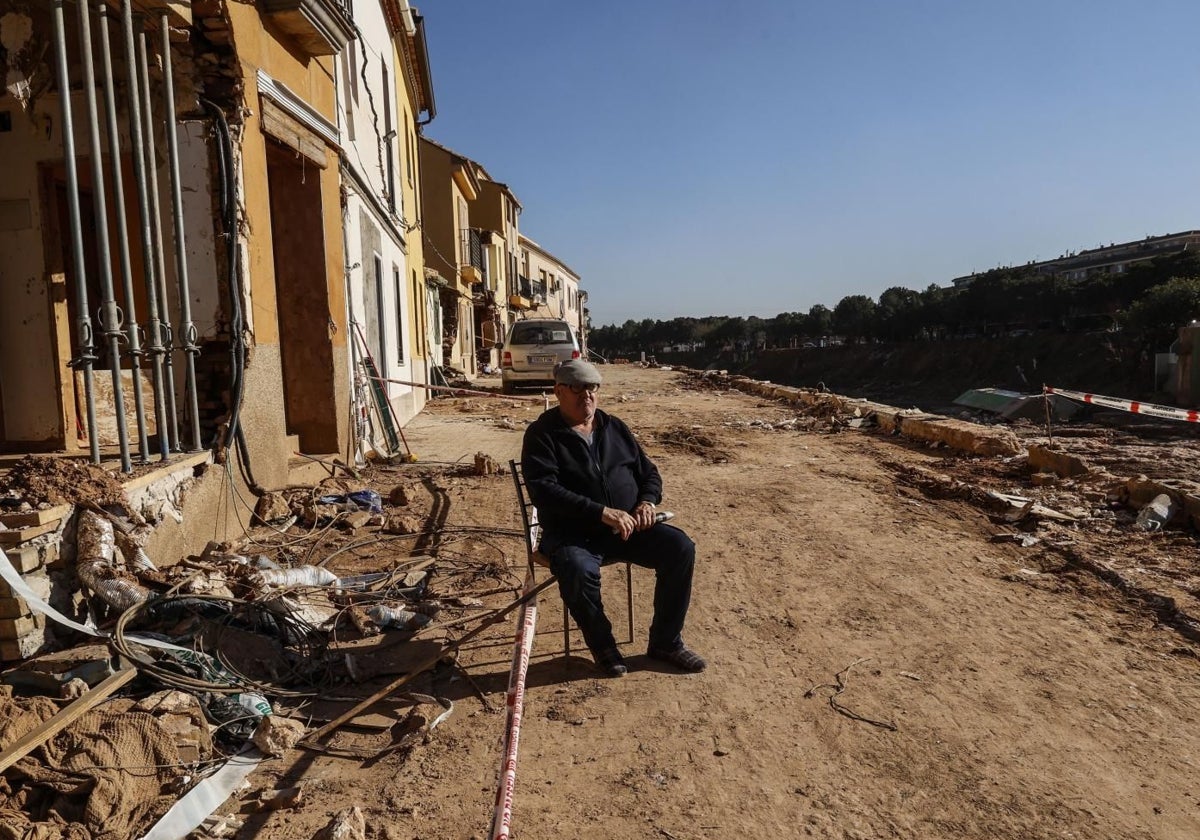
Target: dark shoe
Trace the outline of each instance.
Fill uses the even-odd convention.
[[[593,653],[594,660],[598,668],[608,676],[613,677],[622,677],[627,674],[628,669],[622,656],[615,647],[598,653]]]
[[[707,665],[706,661],[698,654],[685,646],[681,646],[677,649],[670,651],[659,650],[651,647],[647,650],[647,656],[652,659],[662,661],[672,665],[684,671],[694,673],[704,671]]]

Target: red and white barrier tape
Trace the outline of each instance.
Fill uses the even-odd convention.
[[[1062,389],[1045,386],[1044,393],[1057,395],[1074,400],[1124,411],[1136,414],[1194,423],[1200,422],[1200,411],[1160,405]]]
[[[518,745],[525,695],[525,682],[536,631],[537,601],[535,597],[521,607],[514,645],[513,658],[506,701],[507,711],[506,729],[503,745],[501,770],[490,833],[491,840],[509,840],[515,785]],[[526,581],[526,592],[535,585],[531,574]]]

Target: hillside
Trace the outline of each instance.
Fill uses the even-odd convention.
[[[1124,349],[1107,333],[1073,334],[1048,333],[1019,337],[894,344],[869,344],[822,348],[766,350],[739,371],[751,377],[786,384],[811,387],[822,381],[831,390],[845,395],[868,397],[902,405],[913,404],[933,411],[946,406],[968,388],[995,387],[1030,392],[1040,390],[1042,384],[1106,394],[1164,401],[1168,398],[1153,391],[1153,358],[1143,359],[1140,354]]]

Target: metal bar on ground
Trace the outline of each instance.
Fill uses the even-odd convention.
[[[409,672],[380,689],[334,720],[324,725],[298,742],[299,746],[319,751],[323,748],[320,743],[323,738],[374,704],[436,665],[444,658],[481,634],[490,627],[503,619],[558,580],[553,575],[548,578],[499,611],[484,619],[480,625],[457,639],[447,644],[423,660],[412,666]]]
[[[120,313],[115,298],[103,155],[99,127],[100,120],[97,102],[91,28],[91,3],[84,0],[78,4],[85,100],[88,108],[89,123],[88,127],[92,176],[94,220],[96,232],[97,257],[101,294],[99,318],[109,357],[108,362],[112,378],[115,419],[122,471],[129,473],[132,469],[124,397],[121,378],[120,343],[123,336]]]
[[[164,105],[172,204],[176,277],[179,290],[179,333],[185,360],[185,393],[189,418],[191,451],[198,451],[202,449],[195,367],[195,357],[200,353],[196,344],[197,330],[192,320],[190,290],[186,253],[186,242],[175,103],[169,15],[163,12],[160,23],[162,43],[161,50],[164,78]]]
[[[125,307],[125,334],[129,342],[130,367],[136,422],[139,440],[139,456],[142,463],[150,462],[149,439],[141,383],[141,347],[140,330],[137,319],[124,192],[124,178],[121,167],[121,147],[118,123],[111,41],[108,24],[108,7],[105,0],[97,0],[102,61],[104,68],[103,87],[108,144],[113,176],[113,199],[117,227],[116,236],[121,274],[121,285]],[[121,391],[119,380],[115,385],[116,390]],[[124,466],[126,473],[131,469]]]
[[[73,278],[77,312],[76,322],[79,356],[72,360],[72,367],[78,366],[83,373],[90,455],[93,463],[100,463],[99,437],[96,422],[93,370],[95,358],[87,289],[73,116],[68,69],[64,5],[64,0],[54,0],[53,20],[56,66],[62,113],[63,152],[67,179],[67,193],[72,255],[74,266]],[[76,431],[69,427],[64,429],[64,436],[69,439]]]
[[[510,836],[514,796],[519,739],[524,707],[526,677],[536,635],[537,601],[534,596],[521,607],[518,617],[510,676],[506,700],[506,726],[502,752],[502,760],[490,833],[491,840],[507,840]],[[527,576],[525,586],[526,593],[535,589],[532,570]]]

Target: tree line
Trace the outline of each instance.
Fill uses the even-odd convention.
[[[1020,334],[1043,330],[1072,331],[1121,330],[1124,339],[1146,349],[1165,349],[1176,337],[1178,328],[1200,317],[1200,253],[1184,252],[1133,266],[1121,273],[1100,273],[1079,281],[1040,274],[1034,266],[1002,267],[976,275],[970,283],[959,287],[929,286],[923,291],[891,286],[875,299],[863,294],[847,295],[832,308],[817,303],[806,312],[783,312],[772,318],[732,316],[680,317],[669,320],[631,320],[590,330],[589,347],[607,358],[702,348],[708,351],[820,346],[830,342],[927,341]]]

